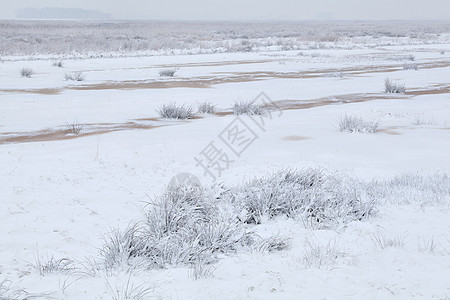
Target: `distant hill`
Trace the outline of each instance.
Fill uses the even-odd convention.
[[[18,10],[16,14],[18,18],[33,19],[74,19],[95,20],[99,20],[110,19],[113,17],[109,14],[98,10],[89,10],[78,8],[60,8],[54,7],[36,8],[32,8],[31,7],[27,8]]]

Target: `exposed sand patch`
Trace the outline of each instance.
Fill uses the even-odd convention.
[[[390,66],[364,66],[336,69],[323,69],[293,72],[256,71],[250,72],[216,72],[212,75],[187,78],[188,77],[182,77],[164,80],[158,79],[110,81],[98,83],[75,85],[70,85],[63,88],[22,89],[1,89],[0,93],[31,93],[45,95],[55,95],[60,93],[64,90],[123,90],[146,89],[192,88],[210,88],[215,85],[230,83],[237,83],[252,82],[271,79],[301,79],[322,77],[327,74],[338,72],[342,73],[346,76],[355,76],[374,73],[378,73],[393,72],[403,70],[403,65],[394,65]],[[416,64],[422,69],[438,68],[450,66],[450,61],[422,63]],[[420,95],[419,91],[411,91],[407,91],[406,94],[411,95],[415,92],[415,95]],[[442,88],[440,93],[445,93],[449,90],[448,86]],[[228,62],[231,63],[243,63],[241,62]],[[245,62],[248,63],[257,63],[255,62]],[[221,61],[216,63],[220,65]]]
[[[392,129],[387,128],[385,129],[380,129],[376,131],[379,132],[385,133],[391,135],[401,135],[403,134],[399,132]]]
[[[450,84],[438,84],[440,85],[435,85],[430,88],[426,89],[414,89],[406,90],[405,95],[417,96],[426,95],[448,94],[450,93]]]
[[[81,137],[104,134],[119,131],[139,129],[151,129],[164,126],[163,124],[154,125],[142,124],[134,122],[129,122],[125,123],[99,123],[85,124],[84,131],[77,135],[73,134],[67,129],[47,129],[31,132],[9,132],[0,134],[0,145],[5,144],[52,141],[73,139]]]
[[[396,97],[391,94],[377,94],[373,93],[361,94],[349,94],[336,96],[332,96],[320,98],[312,100],[284,100],[276,101],[276,105],[282,109],[287,110],[306,109],[329,105],[364,102],[373,100],[394,99],[408,99],[408,97],[400,95]]]
[[[293,135],[290,135],[292,136],[287,136],[282,138],[282,140],[289,141],[294,141],[307,140],[312,138],[309,137]]]
[[[0,133],[0,144],[34,142],[62,140],[99,134],[104,134],[109,132],[140,129],[151,129],[164,126],[182,124],[184,122],[162,123],[163,120],[158,118],[141,118],[125,123],[95,123],[85,124],[85,132],[77,135],[70,134],[69,129],[48,129],[32,132],[14,132]],[[404,94],[373,93],[363,94],[351,94],[332,96],[309,100],[280,100],[275,102],[278,107],[283,110],[287,110],[308,109],[328,105],[333,105],[364,102],[375,100],[407,100],[420,95],[446,94],[450,92],[450,85],[438,85],[426,90],[422,89],[412,90]],[[404,127],[393,127],[381,129],[378,131],[393,135],[401,135],[396,129]],[[309,137],[295,136],[287,136],[282,140],[295,141],[309,139]],[[234,114],[231,110],[223,110],[214,114],[220,117]],[[195,116],[190,120],[201,119],[201,116]],[[142,122],[150,122],[151,120],[152,124],[142,124]],[[442,128],[447,130],[450,128]]]
[[[60,93],[61,93],[62,89],[58,88],[42,88],[40,89],[0,89],[0,93],[24,93],[31,94],[50,95],[56,95]]]
[[[154,65],[142,67],[128,67],[124,68],[104,69],[95,69],[81,70],[81,72],[91,72],[106,71],[129,70],[140,70],[151,69],[174,68],[197,67],[225,66],[236,65],[253,64],[257,64],[275,62],[281,61],[280,60],[266,59],[263,60],[246,60],[238,61],[206,62],[190,63],[170,64],[166,64]]]

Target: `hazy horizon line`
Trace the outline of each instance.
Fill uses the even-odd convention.
[[[425,18],[421,19],[321,19],[317,18],[299,19],[213,19],[156,19],[145,19],[137,18],[133,19],[119,18],[97,19],[91,19],[75,18],[71,19],[67,18],[18,18],[20,17],[12,18],[4,18],[0,17],[0,20],[8,21],[128,21],[126,22],[135,21],[140,21],[155,22],[159,21],[166,22],[298,22],[305,21],[324,22],[328,21],[347,22],[359,21],[368,22],[380,22],[384,21],[393,22],[428,21],[434,21],[439,22],[446,21],[450,22],[450,18],[446,19],[429,19]]]

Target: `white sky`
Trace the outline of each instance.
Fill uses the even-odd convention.
[[[199,20],[226,20],[283,19],[292,20],[313,19],[322,15],[331,16],[335,19],[443,19],[450,20],[450,0],[307,0],[197,0],[0,0],[0,18],[14,18],[18,9],[29,7],[67,7],[99,10],[112,14],[114,18],[123,19],[176,19]]]

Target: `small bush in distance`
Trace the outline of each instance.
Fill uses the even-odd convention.
[[[197,105],[197,112],[200,114],[214,114],[216,111],[216,106],[208,102],[204,102]]]
[[[240,115],[244,114],[249,115],[263,115],[266,111],[265,107],[262,105],[256,104],[251,101],[240,101],[235,103],[232,109],[233,109],[233,113],[236,115]]]
[[[63,68],[63,61],[59,60],[60,61],[54,61],[52,64],[53,67],[56,67]]]
[[[177,69],[163,69],[165,70],[160,70],[159,72],[159,76],[162,77],[174,77],[177,71]]]
[[[31,77],[33,74],[34,73],[32,69],[28,68],[22,68],[20,72],[22,78],[23,77],[31,78]]]
[[[404,64],[403,66],[403,70],[417,70],[418,68],[416,64]]]

